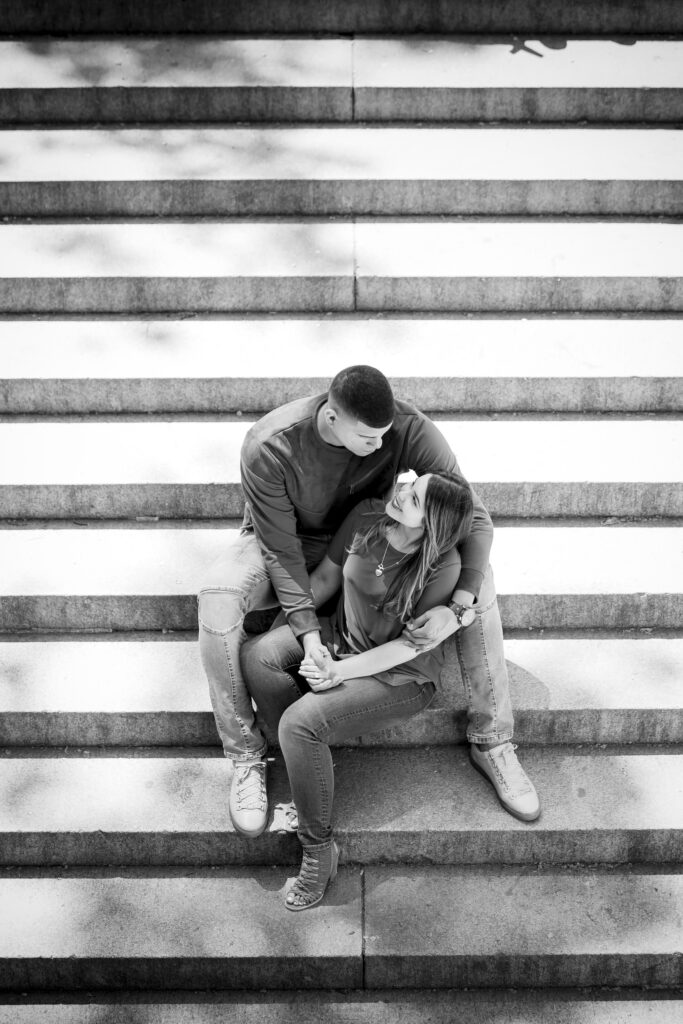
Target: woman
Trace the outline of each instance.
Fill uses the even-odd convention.
[[[336,876],[338,853],[330,825],[334,779],[329,744],[398,724],[426,708],[433,698],[444,656],[440,648],[418,653],[406,627],[427,609],[448,603],[462,570],[457,544],[469,534],[473,511],[471,488],[460,475],[438,472],[417,477],[413,472],[400,477],[391,500],[385,505],[379,500],[362,501],[347,517],[309,581],[317,608],[341,590],[336,612],[330,619],[321,619],[326,644],[334,651],[318,663],[302,657],[301,645],[286,624],[248,641],[242,649],[242,666],[249,691],[269,727],[277,729],[298,815],[298,835],[304,851],[301,872],[286,896],[286,907],[293,911],[305,910],[321,901],[328,883]],[[297,670],[309,686],[297,679]]]

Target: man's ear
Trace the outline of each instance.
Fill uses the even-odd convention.
[[[337,411],[328,404],[324,411],[324,417],[327,424],[332,427],[336,421],[338,417]]]

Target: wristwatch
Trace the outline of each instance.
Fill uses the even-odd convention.
[[[449,605],[449,607],[454,613],[459,626],[463,628],[469,626],[474,622],[476,615],[475,608],[462,604],[454,603]]]

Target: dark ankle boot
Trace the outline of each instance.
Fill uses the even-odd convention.
[[[332,843],[323,847],[303,847],[303,857],[300,872],[286,896],[285,905],[290,911],[301,911],[312,907],[322,901],[327,885],[336,878],[339,852],[336,843]]]

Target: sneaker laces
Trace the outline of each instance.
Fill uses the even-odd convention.
[[[508,742],[486,752],[490,757],[497,776],[502,785],[513,795],[520,796],[533,790],[530,780],[521,765],[515,753],[516,745]]]
[[[267,804],[265,781],[265,762],[260,760],[236,766],[237,798],[238,807],[243,810],[263,810]]]

